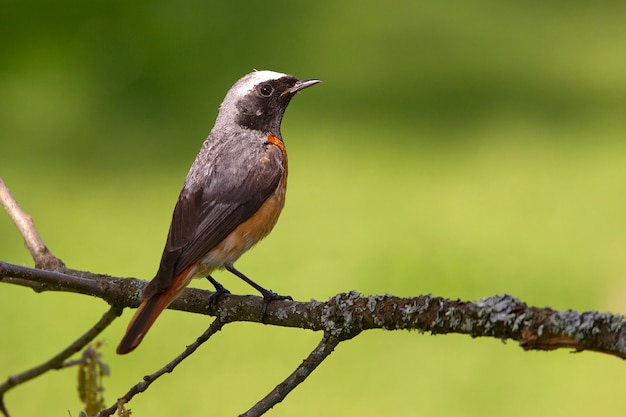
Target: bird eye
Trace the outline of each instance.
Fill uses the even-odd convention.
[[[273,91],[273,87],[269,84],[263,84],[259,89],[261,95],[265,97],[268,97],[272,95]]]

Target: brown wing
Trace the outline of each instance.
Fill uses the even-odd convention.
[[[171,283],[174,278],[188,267],[198,261],[225,238],[239,225],[251,217],[269,196],[276,190],[284,170],[282,151],[277,147],[270,144],[247,172],[241,173],[241,168],[235,170],[236,175],[227,175],[217,170],[209,170],[206,166],[207,176],[196,184],[186,184],[175,207],[169,232],[159,269],[155,277],[144,290],[144,299],[158,292],[164,291]]]

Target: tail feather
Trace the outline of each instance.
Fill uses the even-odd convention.
[[[116,352],[120,354],[130,353],[140,344],[146,334],[163,310],[167,308],[172,301],[176,299],[193,277],[195,268],[190,267],[185,270],[173,280],[169,287],[165,291],[156,293],[145,299],[135,313],[128,326],[125,334],[118,346]]]

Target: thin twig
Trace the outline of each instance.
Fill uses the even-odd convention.
[[[133,386],[123,397],[119,398],[115,404],[108,408],[99,412],[95,417],[101,417],[110,416],[125,405],[136,395],[145,391],[153,382],[166,373],[171,373],[176,367],[180,363],[189,356],[201,345],[222,328],[227,323],[219,318],[216,318],[211,324],[207,330],[182,352],[182,353],[160,369],[153,373],[144,377],[142,381]]]
[[[48,371],[63,368],[65,360],[80,351],[108,326],[115,318],[121,315],[122,309],[116,306],[112,306],[98,321],[98,322],[69,346],[47,361],[37,366],[19,374],[11,376],[4,383],[0,385],[0,410],[4,415],[8,417],[3,401],[4,394],[11,389],[37,377]]]
[[[4,401],[3,397],[0,397],[0,414],[1,412],[4,417],[10,417],[10,415],[4,403]]]
[[[24,241],[25,246],[31,255],[37,268],[51,270],[63,268],[65,264],[51,253],[36,230],[32,217],[25,212],[13,196],[1,177],[0,178],[0,202],[11,219],[17,228]]]
[[[281,401],[294,389],[308,377],[335,348],[341,340],[333,336],[329,332],[324,334],[324,337],[318,345],[304,361],[296,368],[296,370],[262,399],[246,412],[240,415],[240,417],[259,417]]]

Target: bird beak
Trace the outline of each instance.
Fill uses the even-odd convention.
[[[319,83],[321,82],[321,80],[315,79],[311,79],[307,80],[299,80],[295,83],[293,87],[292,87],[286,91],[287,93],[294,94],[298,92],[303,89]]]

